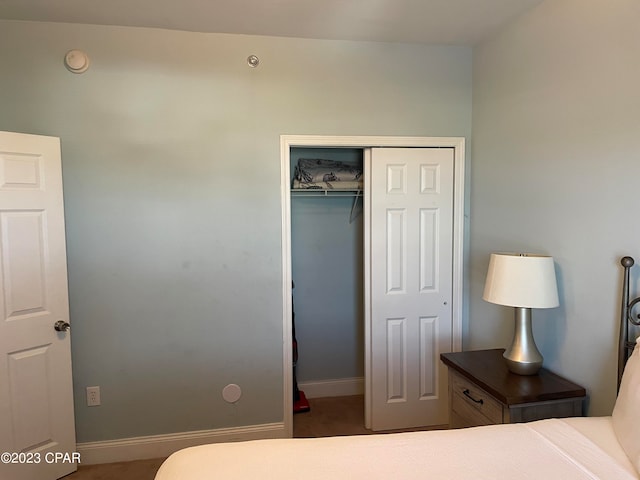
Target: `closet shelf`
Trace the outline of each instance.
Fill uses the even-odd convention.
[[[312,197],[360,197],[364,194],[362,190],[341,190],[319,189],[291,189],[291,196]]]

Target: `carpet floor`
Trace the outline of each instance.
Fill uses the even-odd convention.
[[[334,436],[343,435],[362,435],[376,433],[364,428],[364,397],[360,396],[355,396],[309,399],[310,411],[294,415],[294,437],[300,438]],[[153,480],[156,472],[165,458],[145,460],[96,465],[80,465],[78,471],[65,477],[64,480]],[[392,432],[435,429],[435,427],[418,429],[398,430]]]

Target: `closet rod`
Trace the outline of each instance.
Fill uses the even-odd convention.
[[[319,197],[323,196],[328,197],[362,197],[363,192],[359,190],[347,191],[323,190],[308,190],[291,190],[291,195],[296,196],[307,197],[305,196],[314,197]]]
[[[359,198],[362,198],[363,194],[361,190],[346,191],[346,190],[339,191],[331,190],[292,190],[290,191],[292,197],[342,197],[353,197],[354,199],[351,208],[349,218],[349,223],[353,222],[360,212],[356,212],[354,217],[354,212]]]

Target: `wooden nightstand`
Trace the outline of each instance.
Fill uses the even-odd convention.
[[[508,369],[502,355],[505,349],[495,349],[441,354],[440,358],[449,370],[449,400],[450,428],[457,428],[495,424],[525,422],[550,418],[558,418],[583,415],[582,406],[586,394],[585,389],[543,368],[536,375],[524,376],[511,373]]]

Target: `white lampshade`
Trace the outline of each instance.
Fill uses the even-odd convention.
[[[493,253],[491,256],[484,290],[483,299],[494,304],[517,307],[536,308],[553,308],[559,305],[556,279],[553,258],[549,256],[531,254],[509,253]]]

